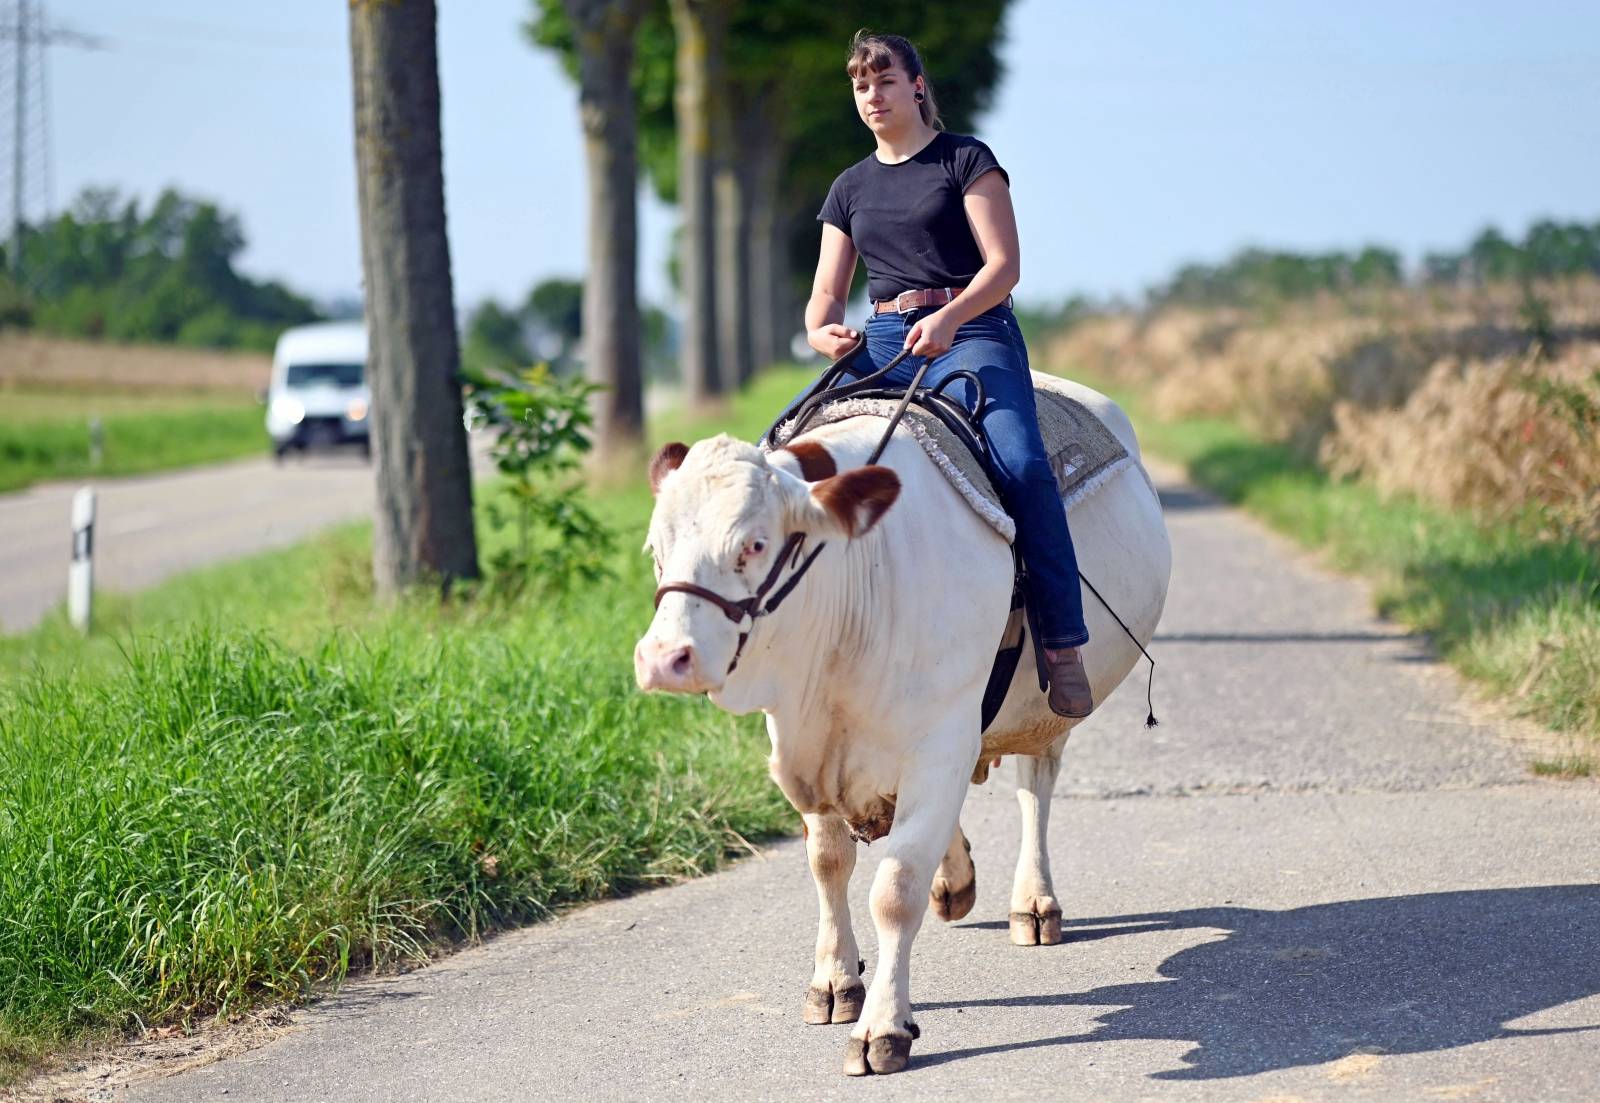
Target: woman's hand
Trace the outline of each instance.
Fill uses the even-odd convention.
[[[939,356],[948,351],[952,345],[958,324],[941,309],[916,321],[906,336],[905,345],[915,356],[932,358]]]
[[[808,332],[808,342],[812,348],[830,360],[835,361],[855,347],[862,337],[858,332],[841,324],[829,324]]]

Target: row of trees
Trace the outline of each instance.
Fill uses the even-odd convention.
[[[573,362],[581,331],[582,282],[554,277],[536,284],[519,304],[509,306],[492,297],[479,304],[467,318],[462,350],[463,363],[473,372],[519,370],[538,360],[548,361],[557,372],[565,372]]]
[[[1422,261],[1422,279],[1431,284],[1480,284],[1486,282],[1555,278],[1586,274],[1600,276],[1600,221],[1590,224],[1541,220],[1531,225],[1520,243],[1510,240],[1494,227],[1485,228],[1461,253],[1429,253]]]
[[[535,44],[556,51],[578,86],[589,186],[589,258],[583,312],[588,377],[604,387],[596,428],[602,449],[630,445],[642,437],[643,415],[637,271],[636,182],[642,173],[662,198],[679,206],[681,228],[675,273],[681,297],[680,368],[689,400],[704,403],[747,380],[757,364],[786,355],[790,336],[798,327],[819,234],[813,218],[835,174],[872,148],[855,112],[843,68],[848,38],[859,26],[861,12],[790,0],[535,0],[526,33]],[[999,82],[1001,22],[1008,0],[980,0],[934,8],[907,0],[882,0],[870,13],[878,27],[910,31],[925,56],[947,126],[967,131]]]
[[[509,305],[493,297],[484,300],[468,314],[462,348],[463,365],[474,374],[486,372],[513,373],[535,362],[546,362],[558,376],[573,375],[581,362],[582,306],[584,287],[582,281],[553,276],[534,285],[520,303]],[[642,363],[645,378],[658,380],[677,379],[677,368],[668,315],[657,306],[642,305],[640,313]]]
[[[643,436],[642,328],[637,289],[637,187],[642,168],[658,192],[678,205],[682,219],[677,273],[683,305],[680,369],[691,401],[706,402],[750,376],[756,362],[782,354],[817,237],[813,216],[833,175],[871,148],[855,117],[842,63],[856,19],[828,6],[785,0],[533,0],[528,37],[559,53],[578,87],[589,196],[588,263],[581,310],[584,361],[598,394],[597,443],[602,450],[631,449]],[[351,51],[377,485],[374,572],[380,593],[430,575],[447,580],[477,575],[471,484],[461,419],[460,362],[443,206],[435,6],[433,0],[350,0]],[[881,0],[872,13],[885,27],[913,29],[930,60],[947,122],[967,129],[999,79],[999,27],[1007,0],[980,0],[936,8],[906,0]],[[487,349],[512,340],[519,318],[504,310],[477,318]]]
[[[167,189],[148,209],[110,189],[84,191],[63,214],[23,229],[20,258],[5,257],[4,270],[11,271],[16,258],[24,278],[21,286],[7,282],[0,290],[0,323],[65,335],[142,342],[171,342],[200,346],[269,349],[281,328],[315,319],[318,313],[308,300],[275,281],[254,281],[238,273],[233,264],[246,243],[239,219],[210,203]]]
[[[1169,281],[1150,290],[1148,298],[1152,305],[1258,305],[1328,293],[1341,294],[1361,289],[1398,286],[1407,280],[1401,254],[1391,249],[1370,245],[1357,252],[1300,253],[1247,248],[1218,265],[1190,264],[1181,267]],[[1478,285],[1486,282],[1519,281],[1587,274],[1600,275],[1600,223],[1543,221],[1534,223],[1519,244],[1492,227],[1485,229],[1460,252],[1438,252],[1426,254],[1414,278],[1425,285]]]

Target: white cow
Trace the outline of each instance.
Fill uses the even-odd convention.
[[[910,1009],[909,954],[928,902],[947,921],[965,916],[975,898],[974,869],[957,820],[969,780],[995,754],[1017,754],[1022,846],[1011,897],[1011,935],[1019,945],[1061,941],[1061,910],[1052,885],[1046,847],[1049,801],[1071,721],[1050,713],[1028,654],[1019,665],[1011,696],[987,734],[980,737],[980,703],[1010,602],[1012,556],[1002,538],[973,512],[902,429],[875,467],[862,467],[886,424],[879,418],[857,418],[819,428],[772,455],[725,436],[662,448],[650,467],[656,502],[647,539],[663,589],[651,627],[635,648],[636,676],[641,689],[704,694],[732,713],[763,711],[771,741],[770,774],[801,815],[821,909],[814,972],[803,1010],[806,1023],[855,1023],[845,1060],[846,1074],[903,1069],[918,1031]],[[1170,549],[1157,495],[1137,461],[1072,509],[1071,524],[1081,568],[1142,643],[1150,641],[1160,617],[1168,584]],[[1083,654],[1096,701],[1101,703],[1131,670],[1140,654],[1101,604],[1085,596],[1091,640]],[[880,949],[870,988],[865,990],[846,897],[857,844],[888,835],[869,899]],[[1081,387],[1073,395],[1097,413],[1137,460],[1137,441],[1123,411],[1099,393]],[[766,605],[792,580],[795,584],[769,616],[747,617],[745,610]]]

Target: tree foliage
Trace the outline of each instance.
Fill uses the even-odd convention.
[[[489,555],[494,588],[514,596],[531,582],[562,590],[578,581],[592,582],[609,576],[606,559],[614,546],[614,535],[587,507],[580,473],[582,457],[590,451],[593,422],[588,402],[596,387],[579,379],[562,379],[539,365],[506,375],[494,376],[465,369],[467,413],[474,426],[493,435],[489,451],[503,479],[496,496],[489,499],[485,510],[492,529],[509,536]]]
[[[534,285],[519,306],[509,307],[492,297],[483,301],[468,315],[462,353],[463,363],[479,375],[486,371],[515,372],[526,368],[536,361],[546,360],[558,374],[566,374],[575,368],[576,352],[582,333],[582,282],[562,277],[550,277]]]
[[[1481,284],[1487,282],[1552,278],[1584,274],[1600,275],[1600,221],[1590,225],[1579,222],[1561,223],[1547,219],[1532,223],[1521,243],[1513,242],[1493,226],[1485,228],[1461,253],[1431,253],[1423,259],[1423,275],[1428,282]]]
[[[491,297],[479,304],[468,317],[462,351],[463,370],[479,373],[487,371],[513,371],[527,367],[534,360],[526,339],[524,320],[516,313]]]
[[[1360,289],[1397,286],[1407,278],[1399,252],[1384,247],[1369,246],[1357,252],[1298,253],[1251,248],[1242,250],[1220,264],[1186,264],[1149,294],[1152,305],[1260,305],[1329,293],[1341,294]],[[1415,276],[1423,285],[1476,285],[1600,273],[1600,223],[1542,221],[1532,224],[1520,243],[1493,227],[1484,228],[1462,251],[1428,253]]]
[[[1359,288],[1397,286],[1403,279],[1401,256],[1393,250],[1369,245],[1356,253],[1337,251],[1307,254],[1251,248],[1240,251],[1220,265],[1188,264],[1181,267],[1167,283],[1151,292],[1155,303],[1181,303],[1191,305],[1241,305],[1302,298],[1325,292],[1345,292]]]
[[[254,281],[236,271],[235,260],[247,242],[239,218],[211,203],[168,189],[147,209],[112,189],[87,189],[62,214],[24,230],[22,249],[23,287],[0,291],[7,323],[68,336],[208,346],[270,349],[280,329],[318,318],[312,303],[275,281]]]
[[[856,115],[844,69],[849,38],[863,24],[859,10],[787,0],[737,4],[727,31],[727,87],[721,94],[734,102],[760,96],[768,110],[768,126],[783,146],[780,174],[784,233],[795,237],[794,276],[808,279],[818,232],[812,219],[835,175],[870,151],[873,141]],[[982,0],[933,8],[906,0],[885,0],[873,7],[871,29],[907,34],[922,52],[948,130],[971,131],[989,104],[1004,72],[1000,56],[1003,20],[1010,0]],[[665,0],[652,3],[640,25],[634,74],[641,166],[659,197],[671,203],[677,199],[674,36]],[[568,74],[576,74],[576,44],[560,0],[533,0],[533,13],[525,31],[532,42],[558,53]]]

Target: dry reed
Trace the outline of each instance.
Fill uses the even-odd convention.
[[[1594,413],[1600,410],[1600,280],[1574,279],[1522,287],[1408,290],[1287,305],[1273,311],[1165,309],[1150,317],[1110,316],[1088,319],[1058,338],[1046,352],[1050,362],[1139,387],[1162,418],[1226,417],[1323,465],[1336,476],[1360,475],[1386,494],[1400,493],[1498,518],[1539,510],[1562,533],[1600,540],[1600,450]]]

